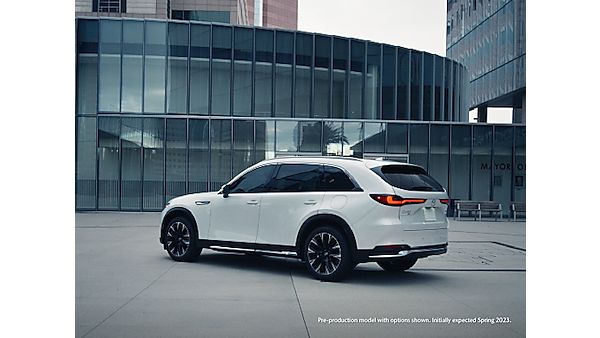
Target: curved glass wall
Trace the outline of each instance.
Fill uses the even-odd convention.
[[[463,115],[465,69],[454,61],[418,51],[354,39],[282,30],[172,21],[81,18],[77,20],[76,91],[76,209],[81,210],[117,210],[150,211],[161,210],[170,198],[187,193],[217,190],[241,170],[259,161],[280,156],[333,155],[391,159],[419,164],[446,186],[452,199],[521,200],[525,198],[525,126],[468,125],[457,121]]]

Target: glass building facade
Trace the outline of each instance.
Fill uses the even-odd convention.
[[[466,123],[465,68],[454,61],[423,52],[361,40],[283,30],[171,21],[119,19],[77,18],[76,87],[76,210],[159,211],[170,198],[188,193],[217,190],[233,176],[254,163],[279,156],[332,155],[390,159],[420,164],[445,186],[453,199],[524,200],[525,154],[525,126],[471,125]]]

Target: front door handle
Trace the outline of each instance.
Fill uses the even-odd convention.
[[[258,203],[258,201],[256,200],[250,200],[246,202],[247,204],[252,205],[257,205]]]
[[[195,201],[195,204],[198,205],[206,205],[210,203],[210,201]]]
[[[308,205],[316,205],[317,203],[317,201],[313,200],[308,200],[303,202],[305,203],[303,204]]]

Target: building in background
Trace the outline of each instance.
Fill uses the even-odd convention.
[[[466,122],[466,68],[455,61],[429,53],[357,39],[287,30],[226,24],[177,21],[78,17],[76,21],[76,210],[160,211],[169,199],[182,194],[218,189],[240,171],[259,161],[280,156],[333,155],[391,159],[420,165],[445,186],[453,199],[495,200],[507,205],[511,201],[525,201],[525,127],[521,125],[470,124]]]
[[[298,0],[76,0],[75,6],[76,16],[128,17],[133,18],[147,18],[187,20],[224,23],[248,26],[259,26],[288,29],[293,30],[297,29],[298,9]]]
[[[525,123],[526,109],[526,79],[525,75],[526,63],[525,0],[447,0],[447,33],[446,40],[448,57],[466,66],[469,75],[468,98],[468,109],[477,109],[478,122],[487,122],[487,107],[513,107],[513,123]]]

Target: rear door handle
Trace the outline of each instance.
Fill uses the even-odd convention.
[[[258,201],[256,200],[250,200],[246,202],[247,204],[252,205],[257,205],[258,203]]]
[[[313,205],[317,204],[317,201],[313,200],[308,200],[303,202],[305,203],[303,204],[308,205]]]

